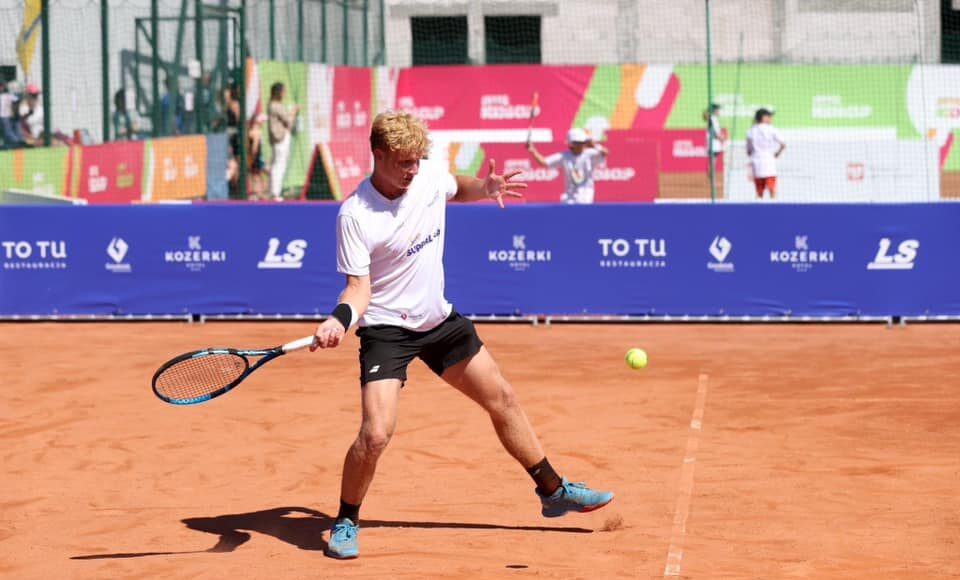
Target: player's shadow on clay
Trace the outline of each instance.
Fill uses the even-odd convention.
[[[284,507],[239,514],[232,514],[209,517],[188,518],[181,521],[190,529],[217,535],[219,539],[215,545],[205,550],[99,554],[70,557],[77,560],[114,559],[179,554],[232,552],[252,538],[250,532],[268,535],[304,550],[324,551],[328,545],[321,535],[333,525],[334,518],[324,513],[304,507]],[[576,527],[517,526],[476,523],[423,522],[362,519],[362,527],[466,529],[529,531],[572,533],[592,533],[591,529]]]

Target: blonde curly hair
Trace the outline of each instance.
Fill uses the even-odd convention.
[[[387,151],[424,157],[429,151],[431,143],[428,137],[428,129],[426,123],[417,117],[407,112],[401,111],[387,111],[376,115],[371,128],[370,140],[371,150],[379,149]]]

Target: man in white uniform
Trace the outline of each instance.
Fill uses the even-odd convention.
[[[370,136],[375,170],[340,207],[337,228],[337,270],[346,275],[346,286],[332,315],[317,327],[314,349],[337,347],[348,329],[359,322],[362,421],[359,433],[344,459],[339,511],[326,550],[328,556],[342,559],[358,557],[359,508],[373,478],[377,462],[395,430],[400,391],[406,380],[406,366],[417,356],[441,378],[482,406],[488,413],[502,445],[534,478],[544,517],[557,517],[571,511],[586,512],[602,507],[613,499],[613,493],[594,491],[560,477],[546,459],[542,447],[514,393],[479,338],[472,323],[455,312],[444,296],[443,256],[446,203],[496,199],[502,204],[503,195],[517,196],[525,184],[510,181],[519,171],[497,176],[494,161],[490,159],[487,179],[453,175],[431,161],[420,162],[430,148],[425,123],[406,112],[387,112],[375,117]]]
[[[784,150],[785,143],[779,130],[772,126],[772,111],[762,108],[756,111],[754,124],[748,132],[746,141],[747,153],[750,158],[754,179],[756,192],[759,199],[763,199],[764,191],[769,190],[771,199],[775,198],[777,186],[777,176],[776,160]]]
[[[603,146],[592,141],[584,129],[574,128],[569,130],[567,137],[568,150],[560,152],[544,157],[536,148],[532,142],[528,142],[527,149],[536,161],[543,166],[555,168],[562,167],[564,171],[565,191],[561,197],[561,202],[567,204],[593,204],[595,195],[593,173],[595,165],[606,160],[609,151]]]

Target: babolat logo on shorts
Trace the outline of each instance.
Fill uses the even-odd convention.
[[[205,268],[208,263],[217,263],[226,262],[227,258],[227,254],[225,250],[210,250],[202,248],[201,240],[201,236],[188,236],[188,240],[187,249],[164,251],[164,261],[167,263],[182,263],[191,271],[196,272]]]
[[[552,250],[530,249],[527,248],[526,239],[526,235],[513,235],[513,249],[488,250],[488,262],[493,263],[507,263],[511,269],[518,271],[524,271],[530,268],[532,263],[543,262],[550,262],[552,259]]]
[[[795,271],[804,272],[811,270],[817,264],[830,263],[834,263],[834,251],[830,250],[821,250],[811,249],[806,235],[797,235],[794,239],[794,248],[790,250],[772,250],[770,253],[770,259],[771,263],[781,263],[790,264]]]
[[[67,269],[67,245],[65,240],[35,240],[31,241],[21,240],[9,241],[0,241],[0,245],[3,249],[3,270],[40,270]]]

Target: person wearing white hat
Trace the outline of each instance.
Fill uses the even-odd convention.
[[[565,190],[561,197],[561,202],[568,204],[592,204],[594,200],[594,186],[593,171],[596,164],[605,161],[609,151],[603,146],[594,142],[583,128],[573,128],[568,131],[567,138],[568,150],[555,153],[545,157],[538,151],[532,142],[527,143],[527,149],[536,161],[546,167],[564,167]]]

